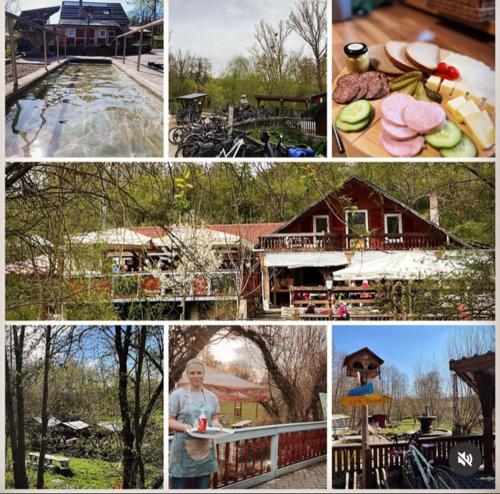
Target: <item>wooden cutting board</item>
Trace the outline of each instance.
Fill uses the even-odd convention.
[[[370,101],[375,111],[374,117],[370,125],[361,132],[343,132],[337,129],[345,148],[347,157],[393,157],[384,148],[380,142],[380,138],[382,131],[380,106],[384,98]],[[486,158],[495,156],[495,146],[487,150],[482,150],[465,124],[460,124],[455,122],[462,130],[466,134],[475,142],[478,150],[478,157]],[[438,150],[426,144],[421,153],[415,157],[427,157],[447,159],[442,157]],[[333,123],[339,113],[345,105],[343,105],[333,102]],[[450,98],[443,96],[442,106],[450,120],[454,120],[444,105]],[[337,79],[349,72],[345,68],[334,80],[333,88],[335,88]],[[451,52],[447,50],[441,50],[441,60],[447,57]],[[378,51],[384,46],[376,44],[373,48]],[[490,115],[494,123],[495,121],[495,115]],[[454,158],[447,158],[451,160],[457,160]]]

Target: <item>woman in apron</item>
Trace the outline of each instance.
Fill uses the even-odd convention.
[[[198,489],[208,489],[210,482],[210,476],[218,470],[218,466],[214,439],[199,439],[190,436],[187,431],[198,425],[198,418],[205,416],[209,427],[222,427],[218,419],[220,412],[220,406],[216,395],[204,388],[205,367],[201,361],[195,359],[188,362],[186,366],[186,372],[189,383],[187,388],[176,388],[169,397],[169,429],[175,433],[171,448],[169,458],[171,483],[171,489],[186,489],[190,480],[195,484],[191,487]]]

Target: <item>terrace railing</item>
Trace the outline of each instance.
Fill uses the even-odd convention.
[[[449,436],[434,438],[420,438],[419,442],[433,445],[433,447],[427,447],[422,449],[422,454],[429,460],[433,460],[435,464],[440,464],[447,463],[450,450],[457,444],[463,442],[468,442],[473,444],[484,454],[483,436],[479,435],[470,435],[468,436]],[[332,468],[334,477],[340,477],[347,472],[352,473],[362,471],[362,452],[361,445],[343,445],[341,446],[333,446],[332,451]],[[402,455],[391,455],[390,452],[396,448],[393,444],[380,444],[370,446],[372,454],[372,470],[383,468],[388,469],[398,468],[401,464],[402,460]],[[399,441],[396,449],[404,450],[408,448],[408,442]]]
[[[394,234],[377,233],[365,236],[350,234],[339,235],[328,233],[280,233],[260,237],[260,249],[266,251],[332,251],[355,250],[401,250],[424,249],[436,249],[448,244],[447,240],[436,235],[412,233]]]
[[[213,488],[250,488],[286,474],[306,467],[326,459],[327,445],[327,429],[326,422],[312,422],[306,423],[275,425],[236,430],[234,434],[216,440],[216,445],[219,468],[213,479]],[[173,436],[169,436],[169,441],[173,441]]]
[[[239,272],[229,270],[210,273],[196,273],[191,288],[184,291],[180,288],[176,289],[175,274],[170,272],[163,274],[172,280],[165,284],[156,276],[147,272],[140,272],[120,273],[108,275],[77,276],[68,278],[70,285],[76,290],[97,293],[115,300],[163,299],[215,297],[236,297],[239,280]]]

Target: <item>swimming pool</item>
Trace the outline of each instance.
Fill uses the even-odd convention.
[[[6,157],[163,157],[163,101],[140,85],[119,69],[110,64],[78,64],[65,65],[35,84],[6,107]]]

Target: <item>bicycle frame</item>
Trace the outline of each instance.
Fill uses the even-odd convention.
[[[436,484],[434,478],[432,475],[432,466],[422,454],[414,445],[410,444],[408,449],[407,455],[411,455],[416,464],[419,471],[421,477],[427,489],[433,488],[432,484]]]
[[[234,143],[231,148],[227,153],[224,147],[218,155],[218,157],[236,157],[240,149],[245,145],[243,137],[238,137],[234,142]]]

